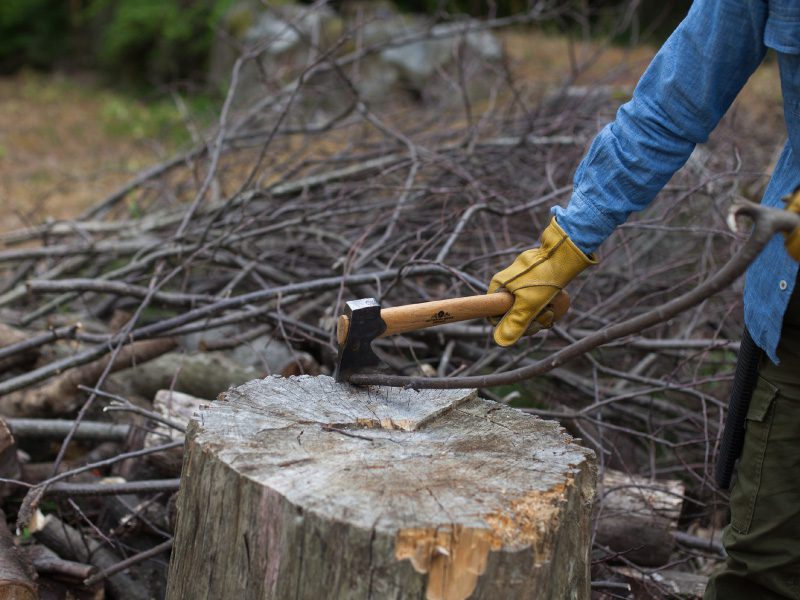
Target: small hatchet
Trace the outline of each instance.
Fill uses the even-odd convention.
[[[345,313],[340,316],[337,322],[338,357],[334,374],[336,381],[346,381],[350,373],[381,364],[371,345],[374,339],[444,324],[478,318],[501,317],[513,306],[514,296],[506,291],[497,293],[441,300],[381,309],[380,305],[373,297],[347,302]],[[562,290],[539,314],[528,329],[527,334],[533,334],[544,328],[549,327],[566,313],[569,307],[569,295]]]

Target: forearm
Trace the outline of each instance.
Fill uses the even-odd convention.
[[[684,165],[697,143],[704,143],[764,55],[763,33],[766,10],[764,3],[727,0],[701,0],[694,4],[689,14],[657,54],[636,87],[632,99],[620,108],[614,121],[599,133],[576,172],[572,197],[567,208],[555,207],[553,212],[561,226],[581,250],[592,253],[632,212],[645,208],[679,168]]]

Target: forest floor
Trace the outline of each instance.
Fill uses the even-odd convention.
[[[75,217],[92,202],[111,192],[140,170],[167,157],[188,140],[188,110],[171,98],[141,97],[109,89],[92,76],[60,73],[39,73],[28,71],[0,78],[0,207],[0,231],[31,225],[45,220]]]

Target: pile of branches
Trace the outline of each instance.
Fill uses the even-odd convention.
[[[188,393],[209,402],[230,385],[265,374],[331,373],[336,355],[334,321],[349,298],[375,297],[388,306],[483,293],[492,275],[533,244],[550,219],[550,206],[569,200],[573,172],[594,135],[630,90],[601,85],[576,86],[582,63],[556,87],[531,86],[515,79],[507,60],[481,66],[492,90],[479,100],[469,96],[458,56],[451,71],[440,73],[443,93],[430,100],[408,96],[368,102],[360,96],[358,63],[381,49],[362,46],[349,53],[322,51],[307,39],[309,60],[278,80],[264,75],[262,95],[243,107],[236,101],[238,72],[263,49],[249,49],[234,66],[230,90],[216,126],[189,150],[147,170],[76,218],[0,234],[0,412],[4,416],[7,516],[16,520],[41,580],[92,595],[106,582],[112,598],[136,598],[161,593],[166,570],[180,461],[155,459],[181,446],[184,423],[165,418],[155,403],[157,390]],[[558,420],[598,453],[600,464],[650,479],[680,476],[687,489],[680,525],[716,528],[725,521],[710,474],[742,323],[740,279],[677,316],[628,335],[524,381],[479,389],[482,396]],[[618,230],[600,251],[600,264],[571,285],[572,309],[553,329],[504,350],[493,345],[488,323],[453,325],[379,341],[390,373],[421,378],[496,374],[540,361],[574,343],[660,306],[713,276],[744,242],[724,223],[730,204],[744,195],[756,197],[764,180],[751,174],[765,167],[773,148],[737,148],[735,124],[726,121],[708,144],[700,148],[649,209]],[[319,81],[349,98],[342,110],[308,126],[307,111],[320,97]],[[541,4],[512,19],[467,23],[448,35],[551,18],[553,8]],[[676,548],[671,560],[697,568],[699,551]],[[626,554],[597,544],[599,565]],[[40,568],[37,552],[59,564]],[[158,424],[161,438],[146,443]]]

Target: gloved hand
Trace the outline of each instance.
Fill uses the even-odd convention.
[[[515,301],[511,309],[504,315],[495,329],[494,340],[499,346],[511,346],[525,333],[532,321],[546,306],[564,286],[587,267],[598,263],[592,255],[586,256],[570,239],[553,218],[548,226],[541,234],[540,247],[528,250],[520,254],[511,265],[494,276],[489,286],[488,294],[503,289],[514,294]]]
[[[785,235],[785,246],[788,254],[796,261],[800,261],[800,227],[798,227]],[[783,201],[786,205],[786,210],[800,214],[800,186],[790,194],[782,198]]]

